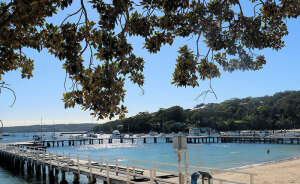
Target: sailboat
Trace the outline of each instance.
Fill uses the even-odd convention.
[[[55,131],[55,127],[54,130],[51,136],[52,140],[57,140],[58,136],[57,138]],[[53,120],[53,128],[54,126],[54,118]]]
[[[41,135],[37,134],[33,135],[33,137],[34,141],[38,141],[42,140],[42,117],[41,120],[41,133],[40,131]]]

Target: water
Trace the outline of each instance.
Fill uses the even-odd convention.
[[[253,144],[237,143],[214,143],[212,144],[188,144],[188,157],[189,165],[210,167],[215,168],[221,168],[223,169],[240,167],[283,159],[300,156],[300,145],[294,144],[271,144],[257,143]],[[105,142],[102,144],[98,144],[98,141],[94,141],[94,145],[80,145],[61,147],[48,148],[49,151],[63,151],[66,155],[68,152],[73,153],[115,157],[159,162],[166,163],[177,164],[176,150],[173,149],[171,143],[165,143],[165,139],[158,139],[158,143],[153,143],[153,139],[147,139],[147,143],[145,144],[140,140],[132,144],[130,140],[120,144],[116,139],[112,145]],[[10,171],[2,165],[0,163],[0,183],[44,183],[44,181],[36,179],[35,180]],[[16,137],[4,137],[4,140],[0,140],[0,143],[7,142],[19,142],[32,140],[33,134],[29,134],[29,137],[24,138],[22,134],[17,134]],[[82,176],[81,183],[86,183],[86,178]],[[66,178],[68,181],[72,181],[72,175]],[[50,137],[51,133],[46,133],[44,137]],[[202,150],[204,150],[204,159],[201,158]],[[267,149],[270,149],[270,154],[267,154]],[[163,169],[173,169],[175,168],[165,168]],[[67,137],[59,137],[63,139]],[[122,161],[125,163],[129,161]]]

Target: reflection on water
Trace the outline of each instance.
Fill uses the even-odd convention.
[[[143,148],[145,145],[142,143],[133,143],[129,142],[127,143],[122,143],[106,144],[102,144],[86,145],[81,145],[76,147],[76,150],[95,150],[108,149],[125,148],[123,149],[130,148]]]

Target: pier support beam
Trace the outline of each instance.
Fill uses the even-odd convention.
[[[31,162],[28,160],[27,161],[27,171],[28,175],[30,175],[32,170]]]
[[[146,138],[144,138],[144,143],[146,143]]]
[[[157,138],[155,136],[154,141],[154,143],[157,143]]]
[[[68,184],[68,182],[67,182],[65,177],[65,173],[63,170],[61,173],[61,180],[60,184]]]
[[[41,166],[37,163],[35,163],[35,166],[36,176],[40,176],[41,174]]]
[[[73,173],[74,177],[74,179],[73,184],[79,184],[79,175],[77,173]]]
[[[55,179],[58,180],[59,170],[58,168],[55,168]]]
[[[93,176],[88,176],[88,184],[95,184],[96,182],[96,178],[92,175]]]

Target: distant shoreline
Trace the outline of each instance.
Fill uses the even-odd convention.
[[[44,132],[72,132],[87,131],[91,130],[96,126],[99,124],[91,123],[83,123],[81,124],[63,124],[45,125],[37,125],[21,126],[7,127],[3,127],[2,133],[25,133]]]

